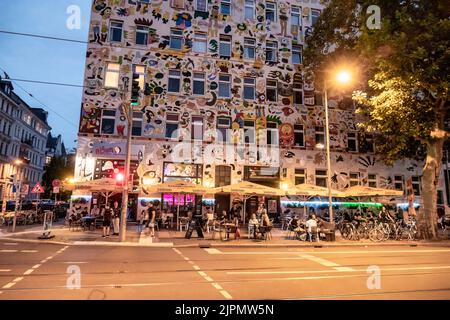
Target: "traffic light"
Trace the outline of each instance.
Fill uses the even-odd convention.
[[[131,100],[131,105],[134,106],[138,105],[139,103],[139,93],[141,89],[139,83],[139,81],[140,75],[136,73],[133,73],[132,80]]]

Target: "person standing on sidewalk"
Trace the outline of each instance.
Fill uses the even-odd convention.
[[[103,238],[108,237],[109,237],[110,233],[110,228],[112,215],[112,211],[109,205],[107,204],[104,209],[103,212]]]
[[[148,205],[148,211],[147,209],[148,218],[146,227],[148,227],[151,231],[150,236],[153,237],[155,236],[154,230],[155,228],[156,215],[156,211],[155,208],[151,202]]]
[[[113,235],[119,235],[120,222],[121,210],[117,201],[114,202],[113,213],[113,227],[114,231]]]

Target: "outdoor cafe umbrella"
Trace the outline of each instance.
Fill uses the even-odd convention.
[[[78,190],[82,190],[90,193],[95,192],[100,192],[105,198],[107,204],[110,197],[114,195],[114,194],[121,193],[124,188],[116,185],[116,180],[111,178],[101,178],[103,179],[90,180],[90,181],[68,183],[64,184],[64,189],[71,191]]]
[[[403,196],[403,191],[395,190],[392,189],[376,188],[365,186],[354,186],[348,188],[343,191],[345,197],[367,197],[374,196],[378,197],[383,196],[393,196],[391,197]]]
[[[251,197],[257,195],[261,195],[265,196],[269,195],[276,196],[281,196],[285,195],[285,191],[277,188],[274,188],[247,181],[241,181],[241,182],[234,184],[221,187],[215,188],[215,193],[239,193],[244,195],[244,207],[243,205],[244,223],[246,216],[246,200]]]
[[[183,180],[178,180],[176,181],[165,182],[159,184],[149,185],[145,185],[145,189],[147,193],[162,193],[183,194],[198,194],[202,195],[209,194],[214,194],[216,189],[206,187],[199,185]],[[177,204],[177,229],[179,225],[179,201]]]

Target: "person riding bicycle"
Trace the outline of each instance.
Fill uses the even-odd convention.
[[[378,216],[380,221],[384,223],[395,222],[390,213],[388,212],[384,206],[383,206]]]

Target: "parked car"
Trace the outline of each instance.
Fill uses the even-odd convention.
[[[41,199],[40,202],[39,206],[44,210],[53,210],[55,206],[55,204],[53,200],[49,199]]]

